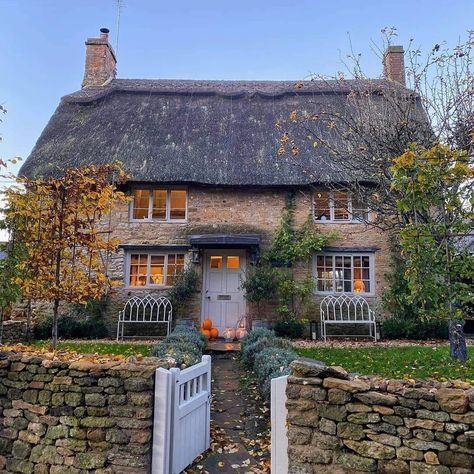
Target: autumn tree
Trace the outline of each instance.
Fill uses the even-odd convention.
[[[460,239],[470,231],[459,219],[463,216],[465,201],[461,204],[457,200],[472,184],[465,175],[456,175],[461,168],[455,164],[473,155],[474,107],[474,32],[470,30],[464,40],[452,49],[444,43],[435,44],[427,54],[414,46],[414,40],[410,41],[404,56],[406,71],[406,84],[384,78],[371,80],[364,71],[362,56],[351,51],[344,60],[345,70],[332,77],[310,76],[309,81],[320,80],[321,95],[327,94],[333,97],[331,101],[310,101],[304,110],[294,110],[278,124],[282,131],[280,153],[292,153],[296,165],[306,169],[306,165],[299,152],[303,137],[311,143],[315,154],[327,161],[327,167],[337,172],[340,177],[339,183],[327,182],[329,188],[350,193],[356,201],[364,203],[369,211],[367,225],[388,231],[397,248],[402,247],[405,253],[400,260],[406,271],[409,301],[420,308],[425,317],[439,315],[452,321],[450,334],[452,347],[462,346],[459,305],[459,299],[469,298],[469,292],[453,278],[456,265],[463,260],[455,250],[454,239]],[[431,274],[435,281],[443,282],[437,293],[429,295],[421,290],[433,282],[429,291],[436,289],[433,280],[420,281],[421,286],[415,287],[413,275],[430,252],[421,245],[425,233],[431,234],[432,244],[450,250],[443,257],[432,248],[433,260],[426,259],[438,268]],[[416,196],[407,196],[405,187],[399,185],[402,169],[393,162],[399,157],[405,157],[408,150],[419,155],[416,168],[409,170],[425,183],[428,177],[435,179],[434,185],[418,186]],[[398,34],[394,28],[383,29],[382,45],[373,44],[373,51],[382,59]],[[437,168],[425,157],[435,150],[443,156],[444,165]],[[434,207],[441,206],[435,214],[432,207],[418,208],[415,200],[424,205],[431,201]],[[449,306],[433,301],[449,294]],[[456,212],[443,206],[452,205],[456,201],[458,205]],[[295,86],[303,91],[307,81],[301,81]],[[412,245],[406,240],[409,234],[413,239]],[[412,199],[412,205],[408,205],[407,199]],[[414,225],[418,229],[413,236]],[[456,348],[452,355],[460,353]],[[427,226],[422,233],[421,226]]]
[[[463,305],[474,302],[474,288],[466,282],[474,280],[474,258],[465,246],[463,239],[471,230],[474,217],[474,167],[470,158],[465,151],[453,151],[449,146],[438,144],[429,149],[414,144],[404,153],[395,159],[391,170],[393,174],[392,187],[400,196],[397,203],[400,210],[411,216],[409,221],[401,229],[399,235],[400,244],[407,266],[405,277],[409,287],[411,299],[419,309],[422,317],[448,319],[449,323],[451,356],[463,362],[467,359],[466,345],[463,332]]]
[[[23,177],[17,179],[18,185],[7,190],[8,209],[7,218],[13,222],[16,238],[24,248],[25,256],[19,265],[20,274],[14,280],[20,286],[23,296],[28,299],[51,301],[53,308],[52,344],[56,348],[58,336],[58,318],[60,302],[84,304],[87,300],[100,298],[107,292],[109,285],[107,269],[110,253],[116,250],[117,242],[110,238],[110,233],[104,224],[113,208],[127,199],[124,193],[118,190],[117,185],[126,178],[120,163],[67,169],[60,177],[31,179]]]
[[[331,77],[312,76],[295,84],[296,90],[303,92],[308,82],[319,81],[321,91],[315,99],[309,98],[304,110],[294,110],[278,123],[281,133],[280,153],[292,153],[294,163],[311,177],[312,171],[298,150],[309,141],[315,154],[342,179],[337,184],[327,179],[326,186],[351,193],[357,201],[366,204],[370,212],[370,226],[396,232],[411,218],[410,213],[400,211],[397,204],[399,194],[391,188],[393,158],[402,155],[413,142],[428,148],[437,142],[449,145],[452,149],[469,151],[472,146],[472,131],[474,127],[474,31],[470,31],[463,42],[452,48],[443,43],[436,44],[426,53],[413,46],[414,40],[410,41],[405,53],[406,85],[382,78],[373,80],[364,72],[362,56],[351,51],[344,60],[344,70]],[[396,38],[396,29],[387,28],[382,31],[382,43],[373,45],[373,50],[382,62],[385,52]],[[332,100],[322,100],[326,94]],[[321,178],[314,175],[314,183]]]

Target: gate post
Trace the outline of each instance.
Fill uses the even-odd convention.
[[[271,401],[270,405],[271,411],[271,474],[287,474],[288,470],[288,449],[287,426],[286,389],[288,376],[282,376],[271,380]]]
[[[207,406],[206,433],[206,449],[208,449],[210,445],[210,427],[211,405],[212,394],[211,383],[212,376],[211,371],[211,355],[202,355],[202,362],[205,362],[207,366],[207,378],[206,376],[207,391],[209,395]]]
[[[173,399],[172,395],[174,387],[170,372],[162,368],[158,368],[155,373],[154,404],[153,444],[152,449],[152,474],[170,474],[171,450],[171,438],[170,434],[171,426],[172,403]]]

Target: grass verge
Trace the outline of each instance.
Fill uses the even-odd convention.
[[[375,347],[353,348],[301,348],[296,350],[299,355],[323,361],[328,364],[341,366],[350,372],[356,372],[363,375],[379,375],[387,378],[404,379],[423,379],[430,378],[439,380],[458,379],[474,383],[474,358],[469,359],[464,365],[453,361],[449,355],[449,347],[445,346],[428,347],[424,346],[409,346],[407,347]]]
[[[57,349],[74,351],[83,354],[119,355],[129,356],[136,355],[149,356],[155,343],[129,343],[105,341],[70,341],[66,342],[60,342]],[[30,345],[34,347],[46,348],[50,346],[50,341],[34,341]]]

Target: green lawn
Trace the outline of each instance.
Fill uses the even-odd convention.
[[[153,344],[147,343],[120,343],[108,341],[69,341],[67,342],[60,342],[58,345],[58,349],[65,349],[84,354],[118,355],[130,356],[135,355],[149,356],[150,355]],[[50,346],[50,341],[34,341],[31,345],[38,347],[46,347]]]
[[[432,378],[440,380],[451,379],[459,379],[474,382],[474,353],[465,364],[454,363],[449,356],[449,346],[408,346],[406,347],[334,348],[307,348],[297,349],[298,355],[323,361],[328,364],[341,366],[350,372],[355,372],[365,375],[379,375],[384,377],[402,379],[411,378],[415,379]]]

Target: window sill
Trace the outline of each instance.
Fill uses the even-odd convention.
[[[353,225],[355,224],[366,225],[370,224],[370,221],[366,222],[366,221],[346,220],[324,220],[326,221],[319,220],[315,220],[313,219],[314,224],[349,224]]]
[[[151,286],[130,286],[124,285],[123,289],[128,290],[133,290],[131,291],[140,290],[164,290],[172,288],[172,286],[163,285],[157,286],[159,285]]]
[[[147,219],[129,219],[129,223],[138,223],[159,224],[187,224],[189,220],[167,220]]]
[[[369,293],[353,292],[342,292],[326,291],[328,292],[320,291],[315,291],[312,293],[316,296],[329,296],[327,295],[340,296],[344,295],[347,296],[353,296],[372,297],[376,297],[376,294],[373,292]]]

